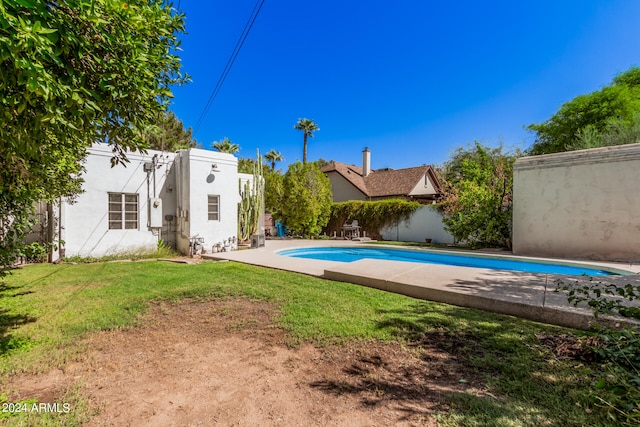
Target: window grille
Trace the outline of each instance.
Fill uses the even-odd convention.
[[[109,193],[108,198],[109,201],[108,214],[109,229],[138,229],[138,194],[116,193]]]
[[[208,195],[208,221],[219,221],[220,211],[220,200],[218,195]]]

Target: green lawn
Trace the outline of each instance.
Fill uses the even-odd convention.
[[[41,372],[62,365],[83,350],[76,344],[87,332],[133,325],[154,299],[178,300],[185,298],[209,299],[241,296],[276,303],[281,314],[278,321],[289,333],[291,346],[307,341],[321,345],[367,339],[411,341],[435,331],[455,337],[462,344],[457,353],[484,381],[494,398],[451,393],[450,398],[454,410],[440,417],[441,424],[472,426],[608,425],[595,407],[590,415],[583,397],[590,385],[593,367],[573,360],[559,360],[535,338],[535,334],[579,333],[506,316],[419,300],[359,286],[230,262],[219,263],[207,262],[196,265],[145,261],[65,265],[36,265],[16,270],[0,283],[0,372],[6,380],[6,375],[13,372]],[[0,413],[0,423],[11,424],[13,417],[3,419]],[[80,421],[71,418],[65,422],[70,426]],[[83,397],[77,397],[79,408]]]

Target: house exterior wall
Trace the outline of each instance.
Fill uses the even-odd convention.
[[[176,170],[179,190],[177,208],[177,248],[179,252],[187,254],[189,250],[189,238],[197,236],[204,239],[204,248],[209,252],[213,245],[237,235],[237,207],[240,199],[239,192],[239,176],[237,172],[237,159],[231,154],[222,153],[199,149],[191,149],[178,152],[179,163]],[[219,220],[208,220],[208,195],[219,196]]]
[[[359,190],[352,184],[336,171],[333,171],[326,173],[332,186],[333,202],[341,202],[353,200],[367,200],[366,195]]]
[[[521,158],[516,161],[514,168],[513,237],[513,250],[515,254],[617,261],[640,261],[640,198],[637,193],[640,183],[640,144],[627,145]]]
[[[169,154],[149,149],[148,154],[126,153],[130,161],[126,166],[111,167],[110,160],[113,154],[106,144],[97,144],[89,149],[85,164],[83,192],[75,201],[62,203],[61,210],[62,233],[60,237],[64,242],[64,256],[99,257],[119,253],[150,251],[156,250],[159,239],[186,255],[189,251],[189,237],[198,236],[204,238],[204,249],[210,251],[213,245],[237,235],[237,207],[239,200],[239,175],[237,171],[237,160],[233,155],[197,149],[187,150]],[[109,229],[109,193],[138,194],[138,227],[134,229]],[[161,218],[160,227],[149,228],[149,210],[155,200],[160,200]],[[217,220],[208,220],[208,195],[219,196],[219,215]],[[154,154],[158,160],[155,170],[155,193],[153,173],[144,171],[144,164],[152,161]]]
[[[407,194],[410,196],[434,196],[438,193],[436,189],[433,181],[428,173],[422,177],[412,190]]]
[[[415,242],[424,242],[428,238],[432,239],[432,243],[449,244],[455,243],[452,235],[445,230],[442,220],[442,214],[434,206],[426,205],[417,209],[408,219],[396,224],[385,227],[379,231],[383,240]]]
[[[153,196],[153,175],[149,174],[149,181],[143,165],[152,161],[153,155],[163,156],[159,161],[156,171],[156,195],[163,200],[162,207],[164,213],[171,213],[171,203],[162,193],[162,189],[169,185],[167,179],[174,155],[150,150],[147,154],[126,153],[130,162],[125,166],[119,165],[112,168],[110,160],[113,156],[112,149],[103,143],[90,148],[84,166],[86,170],[84,176],[83,192],[72,203],[64,202],[61,208],[62,231],[60,236],[64,243],[64,256],[100,257],[116,253],[154,250],[157,246],[160,230],[152,230],[148,228],[148,199]],[[138,195],[138,225],[136,229],[110,230],[108,226],[109,193],[125,193]]]

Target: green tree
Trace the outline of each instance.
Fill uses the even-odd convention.
[[[317,236],[328,222],[330,217],[332,201],[332,195],[330,182],[326,175],[322,172],[315,162],[305,163],[296,162],[290,165],[283,179],[283,186],[286,190],[282,196],[282,202],[277,217],[290,229],[294,230],[304,236]]]
[[[634,67],[616,76],[611,84],[589,94],[581,95],[566,103],[550,118],[542,123],[529,125],[526,129],[536,133],[536,140],[529,152],[534,155],[561,152],[583,147],[578,140],[581,136],[605,133],[615,124],[631,125],[636,114],[640,113],[640,68]]]
[[[141,137],[146,143],[150,149],[173,152],[183,149],[196,148],[200,145],[193,137],[191,128],[185,129],[183,122],[175,116],[174,112],[166,112],[158,115],[153,123],[144,127]]]
[[[277,161],[281,161],[285,160],[281,153],[273,149],[272,149],[264,155],[264,157],[267,161],[271,162],[271,169],[275,171],[275,164]]]
[[[215,141],[212,144],[212,148],[220,152],[224,153],[235,154],[240,150],[240,146],[237,144],[231,143],[230,138],[224,137],[221,142]]]
[[[86,147],[96,141],[108,142],[113,148],[112,166],[126,160],[126,151],[147,148],[139,132],[165,109],[171,96],[171,85],[183,83],[187,80],[180,72],[180,58],[173,53],[179,45],[178,36],[184,29],[184,16],[163,2],[108,0],[75,0],[51,2],[31,0],[8,0],[0,3],[0,165],[0,269],[10,265],[21,250],[23,238],[29,227],[29,215],[35,202],[41,200],[52,200],[77,194],[81,188],[81,160],[86,156]]]
[[[459,148],[444,167],[444,174],[440,177],[443,188],[443,197],[440,205],[445,215],[444,222],[447,229],[457,240],[472,244],[480,244],[502,246],[510,246],[511,232],[513,167],[517,154],[504,154],[502,148],[489,148],[476,141],[474,146],[465,149]]]
[[[320,158],[315,161],[318,165],[321,169],[322,168],[334,162],[335,161],[331,160],[328,161],[322,158]]]
[[[256,166],[256,159],[252,158],[248,158],[240,157],[238,159],[238,172],[241,173],[252,174],[254,169]],[[269,169],[264,167],[263,167],[263,169]]]
[[[304,118],[300,118],[294,127],[294,129],[303,131],[303,163],[306,163],[307,157],[307,137],[313,138],[313,132],[320,130],[316,123],[311,119]]]
[[[265,210],[273,215],[274,218],[279,219],[283,201],[284,189],[284,176],[278,171],[271,170],[267,168],[264,172],[265,186]]]
[[[629,144],[640,142],[640,113],[637,113],[631,123],[627,123],[623,120],[615,119],[608,122],[606,130],[600,132],[593,126],[589,125],[581,129],[577,134],[576,140],[568,146],[569,151],[583,149]]]

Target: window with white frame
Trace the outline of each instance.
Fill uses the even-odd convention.
[[[208,195],[208,221],[220,221],[220,196],[216,195]]]
[[[108,218],[108,229],[138,229],[138,194],[120,193],[108,193]]]

